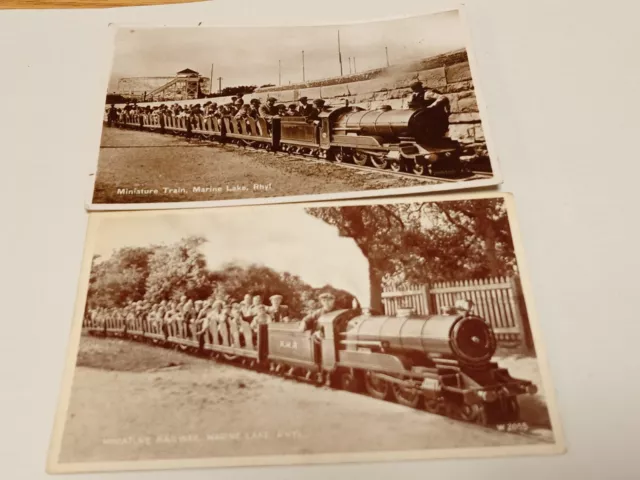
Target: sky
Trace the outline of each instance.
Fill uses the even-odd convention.
[[[299,206],[270,207],[266,208],[247,208],[217,209],[212,211],[145,213],[140,215],[112,216],[103,217],[98,230],[94,253],[108,259],[114,250],[126,246],[147,246],[153,244],[170,244],[190,235],[202,235],[209,241],[200,247],[211,270],[230,262],[263,264],[278,271],[287,271],[300,277],[315,288],[328,284],[349,291],[358,299],[362,306],[369,306],[368,262],[352,239],[339,236],[336,228],[308,214]]]
[[[358,72],[386,66],[385,45],[388,49],[389,60],[391,65],[424,58],[464,48],[464,33],[456,11],[447,12],[398,20],[338,26],[296,27],[234,27],[121,29],[117,32],[112,70],[108,88],[110,92],[116,91],[118,80],[123,77],[172,76],[181,69],[190,68],[210,78],[212,62],[214,66],[213,78],[222,77],[222,86],[278,84],[278,60],[281,62],[281,85],[302,81],[302,50],[305,57],[305,79],[309,81],[340,75],[337,38],[339,29],[344,73],[349,74],[349,57],[355,57],[355,66]]]

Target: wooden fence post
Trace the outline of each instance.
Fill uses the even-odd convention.
[[[508,291],[508,296],[514,316],[514,320],[517,328],[520,334],[520,349],[524,352],[528,351],[529,349],[528,329],[526,328],[523,313],[520,307],[519,296],[519,291],[518,284],[514,276],[508,276],[507,280],[510,287]]]
[[[426,315],[436,314],[434,304],[430,291],[430,284],[426,283],[423,286],[423,292],[425,299],[426,310],[427,308]]]

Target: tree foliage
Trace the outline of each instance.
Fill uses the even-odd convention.
[[[328,291],[335,295],[337,308],[349,308],[353,298],[352,294],[329,285],[319,288],[313,288],[299,277],[288,272],[279,272],[267,266],[255,264],[245,265],[229,263],[216,270],[210,270],[199,247],[207,240],[201,237],[189,237],[171,245],[142,248],[123,248],[116,251],[106,262],[95,256],[91,272],[87,307],[121,307],[130,302],[145,300],[152,304],[165,300],[178,300],[184,295],[194,300],[219,299],[228,302],[240,302],[246,294],[261,296],[265,304],[269,304],[269,297],[276,294],[283,295],[283,304],[288,305],[292,318],[301,318],[305,312],[307,298],[316,298],[322,292]]]
[[[185,295],[193,299],[206,299],[211,293],[210,273],[207,268],[205,257],[198,249],[206,240],[201,237],[188,237],[175,244],[156,248],[149,262],[149,271],[144,299],[152,303],[157,303],[163,300],[178,300],[181,296]]]
[[[382,310],[381,293],[381,284],[384,275],[394,271],[403,265],[406,252],[403,243],[406,239],[405,224],[404,220],[398,216],[398,210],[395,205],[373,205],[365,207],[361,206],[310,208],[306,212],[336,227],[340,236],[353,238],[356,244],[369,261],[369,280],[371,293],[370,306],[376,310]]]
[[[502,199],[479,200],[425,202],[401,204],[317,208],[306,209],[308,213],[336,227],[340,235],[352,238],[368,260],[371,293],[370,306],[381,311],[381,283],[399,283],[405,281],[422,283],[514,274],[516,270],[515,254],[505,206]]]
[[[132,301],[141,300],[145,294],[145,287],[149,271],[149,262],[153,252],[153,248],[137,247],[125,247],[115,252],[113,256],[106,262],[99,262],[99,256],[94,256],[89,282],[88,301],[89,306],[121,307]]]

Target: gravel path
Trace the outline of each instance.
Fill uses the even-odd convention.
[[[539,429],[526,435],[512,434],[468,424],[361,395],[317,387],[171,351],[124,340],[83,338],[75,376],[60,460],[64,462],[82,462],[293,454],[407,450],[528,444],[553,442],[550,430]]]
[[[403,178],[380,172],[354,170],[327,163],[321,163],[268,152],[210,143],[155,133],[109,128],[103,128],[102,140],[93,203],[127,203],[205,201],[304,195],[429,185],[438,182],[425,178]],[[157,193],[137,194],[118,194],[118,189],[134,189],[157,190]],[[212,191],[194,191],[194,187],[213,187]]]

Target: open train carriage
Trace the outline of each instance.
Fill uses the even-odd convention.
[[[266,325],[260,325],[255,332],[248,323],[243,322],[239,325],[224,322],[219,324],[211,324],[208,330],[203,333],[199,338],[200,344],[200,348],[217,354],[230,361],[238,360],[248,360],[251,366],[256,366],[263,363],[266,358],[267,352],[267,334]]]
[[[264,118],[260,117],[256,119],[249,117],[245,119],[238,119],[228,116],[221,118],[222,137],[228,139],[233,143],[240,145],[266,149],[274,151],[278,149],[280,141],[280,118],[276,117],[272,118],[270,123]]]

